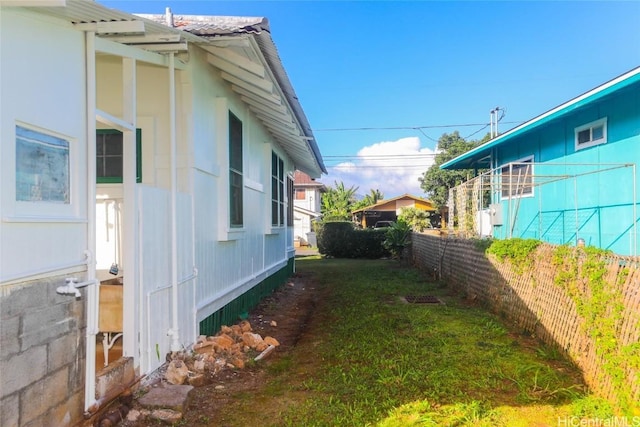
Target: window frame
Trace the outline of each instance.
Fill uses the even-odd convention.
[[[286,223],[288,227],[294,227],[294,204],[293,200],[294,188],[294,179],[291,175],[287,174],[287,201],[286,199],[287,207],[287,211],[286,209],[287,214]]]
[[[513,161],[507,163],[500,167],[501,183],[501,190],[500,192],[501,200],[506,200],[510,198],[525,198],[534,196],[534,187],[533,183],[534,169],[534,156],[532,155]],[[507,189],[505,195],[505,176],[509,176],[507,184],[511,185],[511,176],[504,174],[506,168],[507,172],[510,169],[513,174],[514,168],[527,168],[528,164],[530,164],[529,180],[525,181],[524,188],[529,190],[518,194],[511,194],[511,188]],[[526,165],[522,165],[523,162]]]
[[[229,181],[228,185],[229,193],[229,206],[228,210],[229,216],[229,227],[233,229],[244,228],[244,168],[243,155],[244,155],[243,142],[244,136],[242,120],[229,110],[228,113],[228,139]]]
[[[271,151],[271,227],[285,227],[285,193],[285,184],[284,161],[275,151]]]
[[[116,129],[96,129],[96,184],[119,184],[123,183],[123,176],[115,177],[101,177],[97,176],[98,170],[97,164],[98,158],[97,150],[99,141],[98,135],[123,135],[123,132]],[[140,128],[136,128],[136,183],[142,183],[142,132]],[[120,158],[123,158],[124,150],[124,142],[123,145],[123,151]]]
[[[606,144],[608,139],[608,117],[603,118],[599,119],[575,128],[574,131],[574,142],[576,151],[599,145]],[[589,140],[584,142],[579,142],[579,134],[585,132],[583,131],[589,130]],[[594,140],[593,137],[593,130],[602,126],[602,137]]]

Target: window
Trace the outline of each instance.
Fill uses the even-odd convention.
[[[243,132],[242,123],[233,113],[229,112],[229,192],[230,214],[230,227],[243,227]]]
[[[65,204],[70,204],[70,174],[69,151],[69,141],[51,134],[16,125],[16,201],[27,202],[47,202]]]
[[[96,183],[123,183],[123,133],[114,129],[98,129],[96,132]],[[141,130],[136,128],[136,182],[141,184],[142,180],[141,137]]]
[[[533,157],[528,158],[507,164],[501,168],[502,183],[501,192],[503,198],[529,196],[533,194]]]
[[[287,224],[291,228],[293,225],[293,216],[294,206],[293,202],[294,184],[294,180],[288,175],[287,180]]]
[[[304,189],[295,189],[295,200],[305,200],[306,198],[306,190]]]
[[[284,161],[278,157],[275,152],[272,152],[271,192],[272,196],[272,226],[284,226],[284,168]]]
[[[576,128],[575,131],[575,149],[578,150],[597,145],[607,143],[607,118],[604,118]]]

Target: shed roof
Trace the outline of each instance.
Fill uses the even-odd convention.
[[[105,7],[93,1],[85,0],[66,0],[63,6],[44,6],[29,7],[30,10],[65,20],[85,30],[87,25],[104,26],[106,30],[98,31],[97,35],[117,42],[156,52],[166,52],[180,50],[180,44],[191,43],[198,45],[209,52],[209,63],[221,70],[221,76],[230,83],[232,88],[250,108],[292,159],[296,167],[313,177],[319,177],[327,171],[310,125],[282,63],[270,33],[268,19],[260,17],[241,17],[174,15],[168,9],[165,15],[134,15]],[[109,32],[109,24],[123,24],[143,22],[143,30],[140,34]]]
[[[489,156],[493,148],[510,143],[517,137],[523,134],[534,130],[548,123],[602,98],[625,88],[632,84],[640,82],[640,66],[603,84],[552,109],[522,124],[491,140],[441,165],[440,169],[462,169],[478,167],[486,167],[490,165],[479,164],[481,161]]]
[[[433,203],[429,200],[408,194],[403,195],[399,196],[393,198],[381,200],[375,204],[368,206],[352,211],[352,213],[362,212],[367,211],[375,210],[380,207],[396,201],[404,199],[407,200],[412,200],[416,202],[420,202],[433,205]]]

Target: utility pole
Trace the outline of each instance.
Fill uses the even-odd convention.
[[[499,107],[495,107],[497,108],[491,110],[490,115],[490,135],[491,139],[498,136],[499,134],[498,127],[498,123],[504,116],[504,109],[503,109]],[[503,112],[502,116],[498,117],[498,114],[499,110]]]

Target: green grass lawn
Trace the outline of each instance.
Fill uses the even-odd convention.
[[[558,426],[560,420],[577,420],[569,417],[606,418],[611,416],[610,405],[586,393],[579,372],[554,350],[540,346],[530,337],[522,337],[484,309],[467,303],[451,293],[446,287],[425,279],[419,271],[404,267],[391,260],[345,260],[314,257],[297,260],[297,271],[314,276],[320,297],[306,333],[292,352],[268,363],[268,385],[257,393],[236,396],[241,407],[272,407],[269,415],[262,420],[261,425],[295,426]],[[406,304],[400,297],[412,295],[437,295],[445,305]],[[235,405],[235,414],[244,412]],[[239,425],[249,421],[238,418]]]

